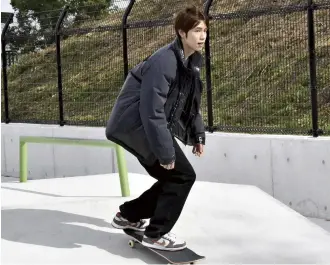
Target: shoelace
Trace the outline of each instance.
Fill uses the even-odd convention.
[[[168,233],[163,236],[164,238],[169,240],[173,242],[175,242],[176,236],[172,233]]]

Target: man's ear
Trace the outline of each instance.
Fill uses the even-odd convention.
[[[178,32],[181,38],[185,38],[186,37],[186,33],[184,31],[180,29]]]

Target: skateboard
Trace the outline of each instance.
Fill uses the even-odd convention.
[[[124,229],[125,233],[132,238],[128,243],[131,248],[134,248],[136,243],[138,243],[152,251],[168,261],[170,265],[171,264],[194,264],[199,261],[204,259],[206,258],[195,253],[195,252],[188,248],[182,249],[184,250],[170,251],[160,250],[144,246],[141,243],[143,238],[144,232],[137,231],[130,229]]]

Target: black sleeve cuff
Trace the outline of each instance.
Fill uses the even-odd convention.
[[[175,155],[169,159],[159,159],[159,163],[162,165],[167,165],[173,163],[171,162],[175,162],[176,158]]]
[[[201,135],[197,135],[195,138],[195,144],[201,144],[205,145],[206,137],[205,139],[205,134]]]

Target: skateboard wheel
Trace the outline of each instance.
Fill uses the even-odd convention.
[[[128,243],[131,248],[134,248],[135,244],[133,240],[129,240],[129,242]]]

